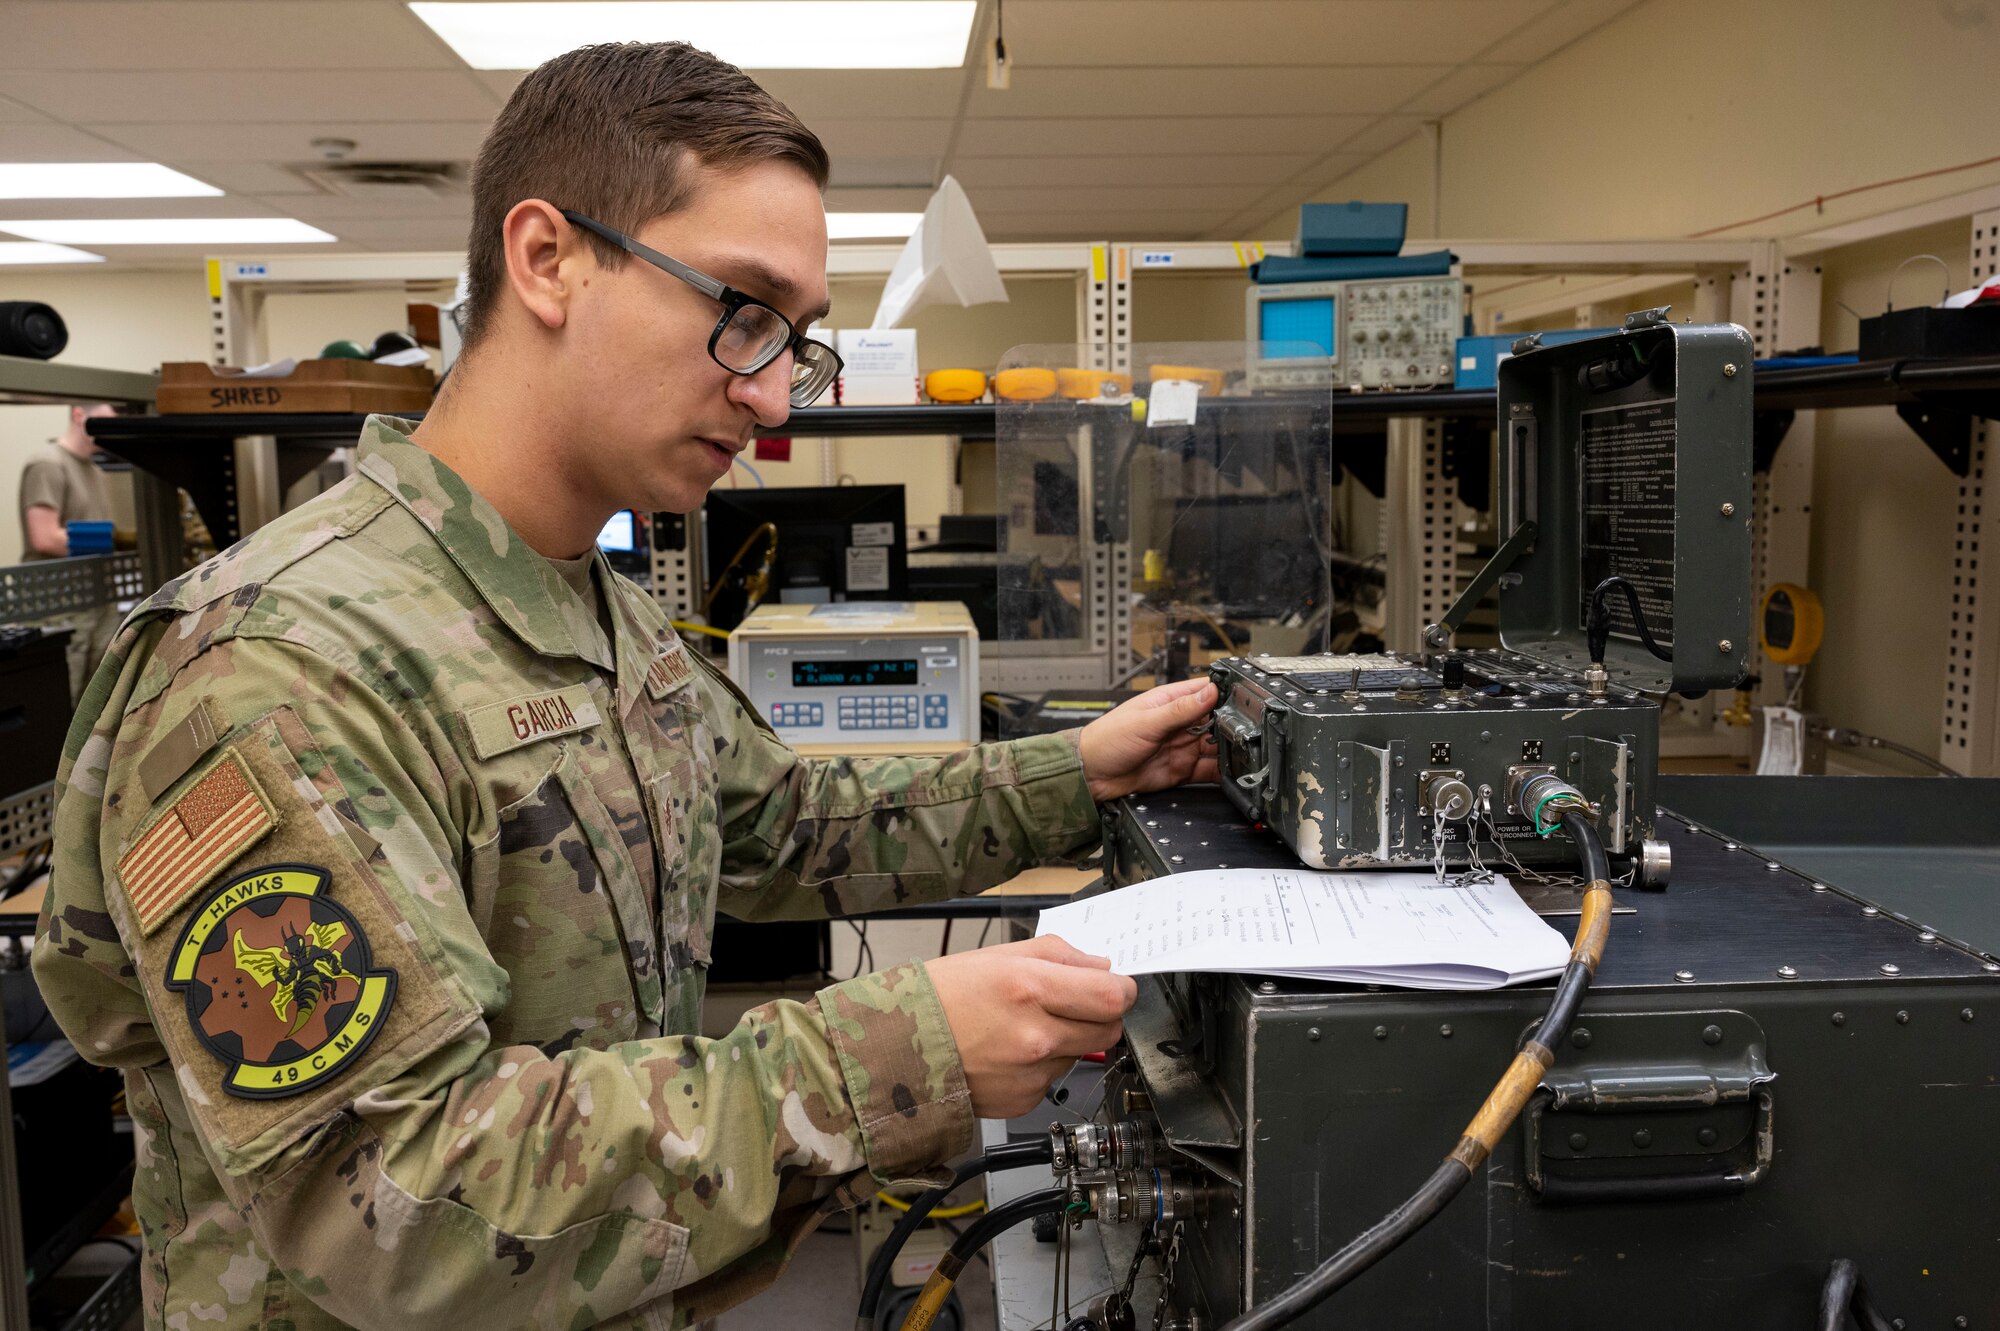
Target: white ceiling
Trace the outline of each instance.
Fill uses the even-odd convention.
[[[959,178],[992,240],[1247,238],[1272,215],[1320,191],[1435,118],[1459,109],[1628,8],[1636,0],[1005,0],[1003,21],[1014,77],[1004,93],[985,87],[983,52],[993,33],[995,0],[982,0],[971,59],[962,70],[766,71],[757,77],[821,135],[835,160],[830,208],[915,211],[946,172]],[[296,171],[317,164],[313,138],[353,139],[355,161],[470,162],[486,125],[520,75],[472,71],[398,0],[0,0],[0,161],[158,160],[226,190],[220,199],[7,202],[9,217],[293,216],[340,237],[320,250],[453,250],[464,246],[464,196],[377,201],[326,193]],[[114,247],[103,252],[128,264],[189,255],[187,248]]]

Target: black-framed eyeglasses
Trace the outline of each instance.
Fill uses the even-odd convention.
[[[792,408],[808,407],[831,384],[842,368],[842,360],[830,346],[805,336],[787,317],[771,306],[639,242],[632,237],[567,208],[562,216],[691,286],[722,305],[723,311],[708,340],[707,351],[720,367],[743,377],[759,373],[790,349],[794,359],[789,396]]]

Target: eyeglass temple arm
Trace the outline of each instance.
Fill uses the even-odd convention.
[[[724,284],[699,272],[621,232],[571,210],[562,210],[562,215],[573,224],[581,226],[608,241],[677,277],[713,299],[722,300],[730,289]]]

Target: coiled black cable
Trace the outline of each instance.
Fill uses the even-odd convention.
[[[880,1301],[896,1257],[908,1240],[946,1196],[969,1181],[988,1173],[1039,1164],[1047,1165],[1052,1159],[1052,1144],[1047,1137],[1003,1145],[959,1166],[948,1184],[925,1193],[910,1205],[872,1256],[857,1311],[857,1331],[874,1331]]]

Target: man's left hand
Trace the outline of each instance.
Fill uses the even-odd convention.
[[[1085,776],[1094,801],[1103,802],[1129,794],[1216,780],[1217,771],[1213,736],[1189,731],[1215,708],[1219,696],[1214,685],[1204,677],[1157,687],[1127,701],[1084,727],[1078,741]]]

